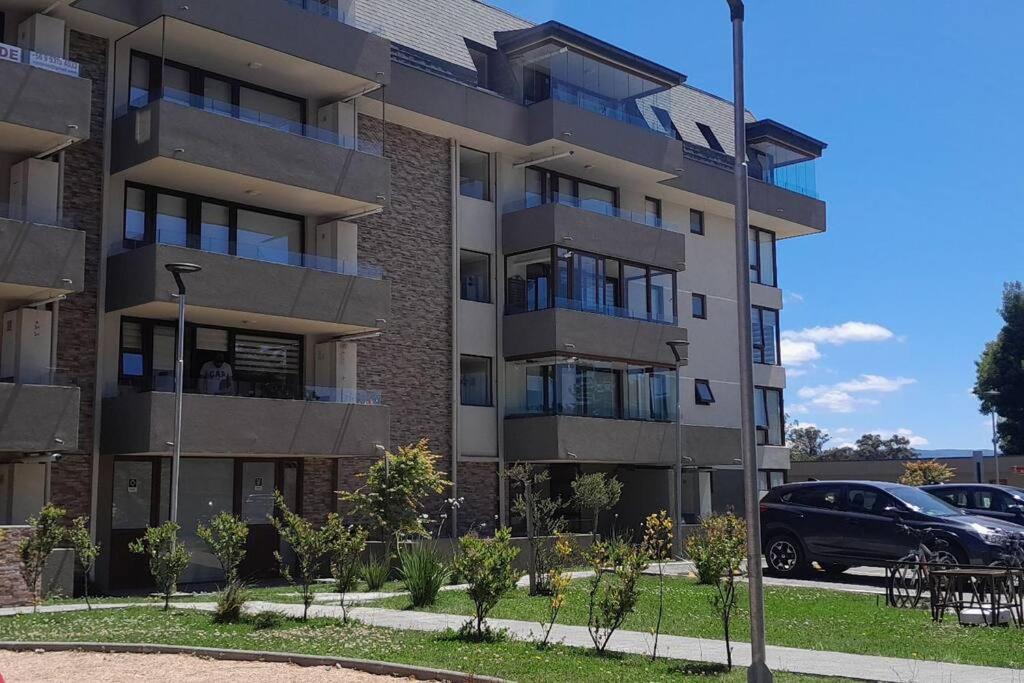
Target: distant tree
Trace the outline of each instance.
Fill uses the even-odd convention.
[[[579,474],[571,484],[573,492],[573,502],[580,510],[591,512],[593,521],[592,538],[596,542],[599,526],[599,516],[602,511],[612,509],[619,501],[622,490],[622,484],[615,476],[609,477],[600,472],[585,474]]]
[[[1003,453],[1024,454],[1024,285],[1019,281],[1005,282],[1002,297],[1002,304],[998,311],[1005,323],[995,339],[987,343],[980,359],[976,362],[977,376],[974,393],[981,401],[981,413],[990,414],[993,410],[1001,419],[997,426],[999,445]],[[998,392],[994,396],[988,392]]]
[[[899,483],[912,486],[919,486],[931,484],[942,484],[954,478],[956,470],[933,459],[929,461],[906,461],[904,472],[899,478]]]
[[[801,426],[798,422],[794,422],[787,432],[787,442],[790,447],[792,461],[812,461],[821,460],[826,450],[825,446],[831,440],[831,436],[826,432],[813,425]]]
[[[917,458],[917,451],[911,448],[909,439],[905,436],[899,434],[895,434],[885,440],[879,434],[864,434],[856,442],[857,459],[870,460],[905,460]]]

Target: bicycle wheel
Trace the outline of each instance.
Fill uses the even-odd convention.
[[[910,553],[899,560],[892,566],[887,587],[887,600],[891,606],[902,608],[914,608],[918,606],[924,589],[925,578],[920,556],[916,553]]]

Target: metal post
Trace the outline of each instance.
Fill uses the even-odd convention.
[[[748,170],[746,160],[746,132],[745,128],[743,32],[744,6],[742,0],[727,0],[730,9],[733,43],[735,147],[734,152],[735,198],[735,239],[738,331],[741,410],[741,455],[744,471],[744,498],[747,529],[747,562],[751,640],[751,664],[746,678],[752,683],[769,683],[774,679],[766,663],[765,633],[756,449],[754,425],[754,400],[748,240]]]
[[[673,467],[673,479],[672,492],[674,496],[672,503],[672,516],[674,527],[672,554],[677,557],[682,557],[682,464],[683,460],[682,447],[682,404],[679,383],[681,375],[681,369],[687,365],[689,357],[683,354],[689,344],[688,340],[671,340],[666,342],[674,356],[676,372],[675,381],[677,392],[676,413],[675,417],[676,427],[675,460]]]
[[[999,459],[998,444],[997,421],[995,408],[993,407],[991,411],[992,421],[992,435],[993,455],[995,467],[995,482],[998,486],[1000,482],[1000,474]]]
[[[175,386],[175,409],[172,466],[170,521],[176,523],[178,519],[178,512],[180,469],[182,422],[183,392],[183,376],[185,323],[186,296],[184,284],[177,276],[179,291],[177,296],[179,305],[176,347]]]

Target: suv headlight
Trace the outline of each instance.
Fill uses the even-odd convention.
[[[1008,534],[1003,530],[996,528],[984,526],[980,524],[972,524],[973,530],[980,536],[982,540],[991,545],[1003,545],[1009,538]]]

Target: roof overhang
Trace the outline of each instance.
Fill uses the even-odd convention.
[[[770,119],[764,119],[746,124],[747,145],[754,147],[761,145],[773,145],[785,148],[800,156],[808,158],[819,158],[827,145],[823,142]]]

